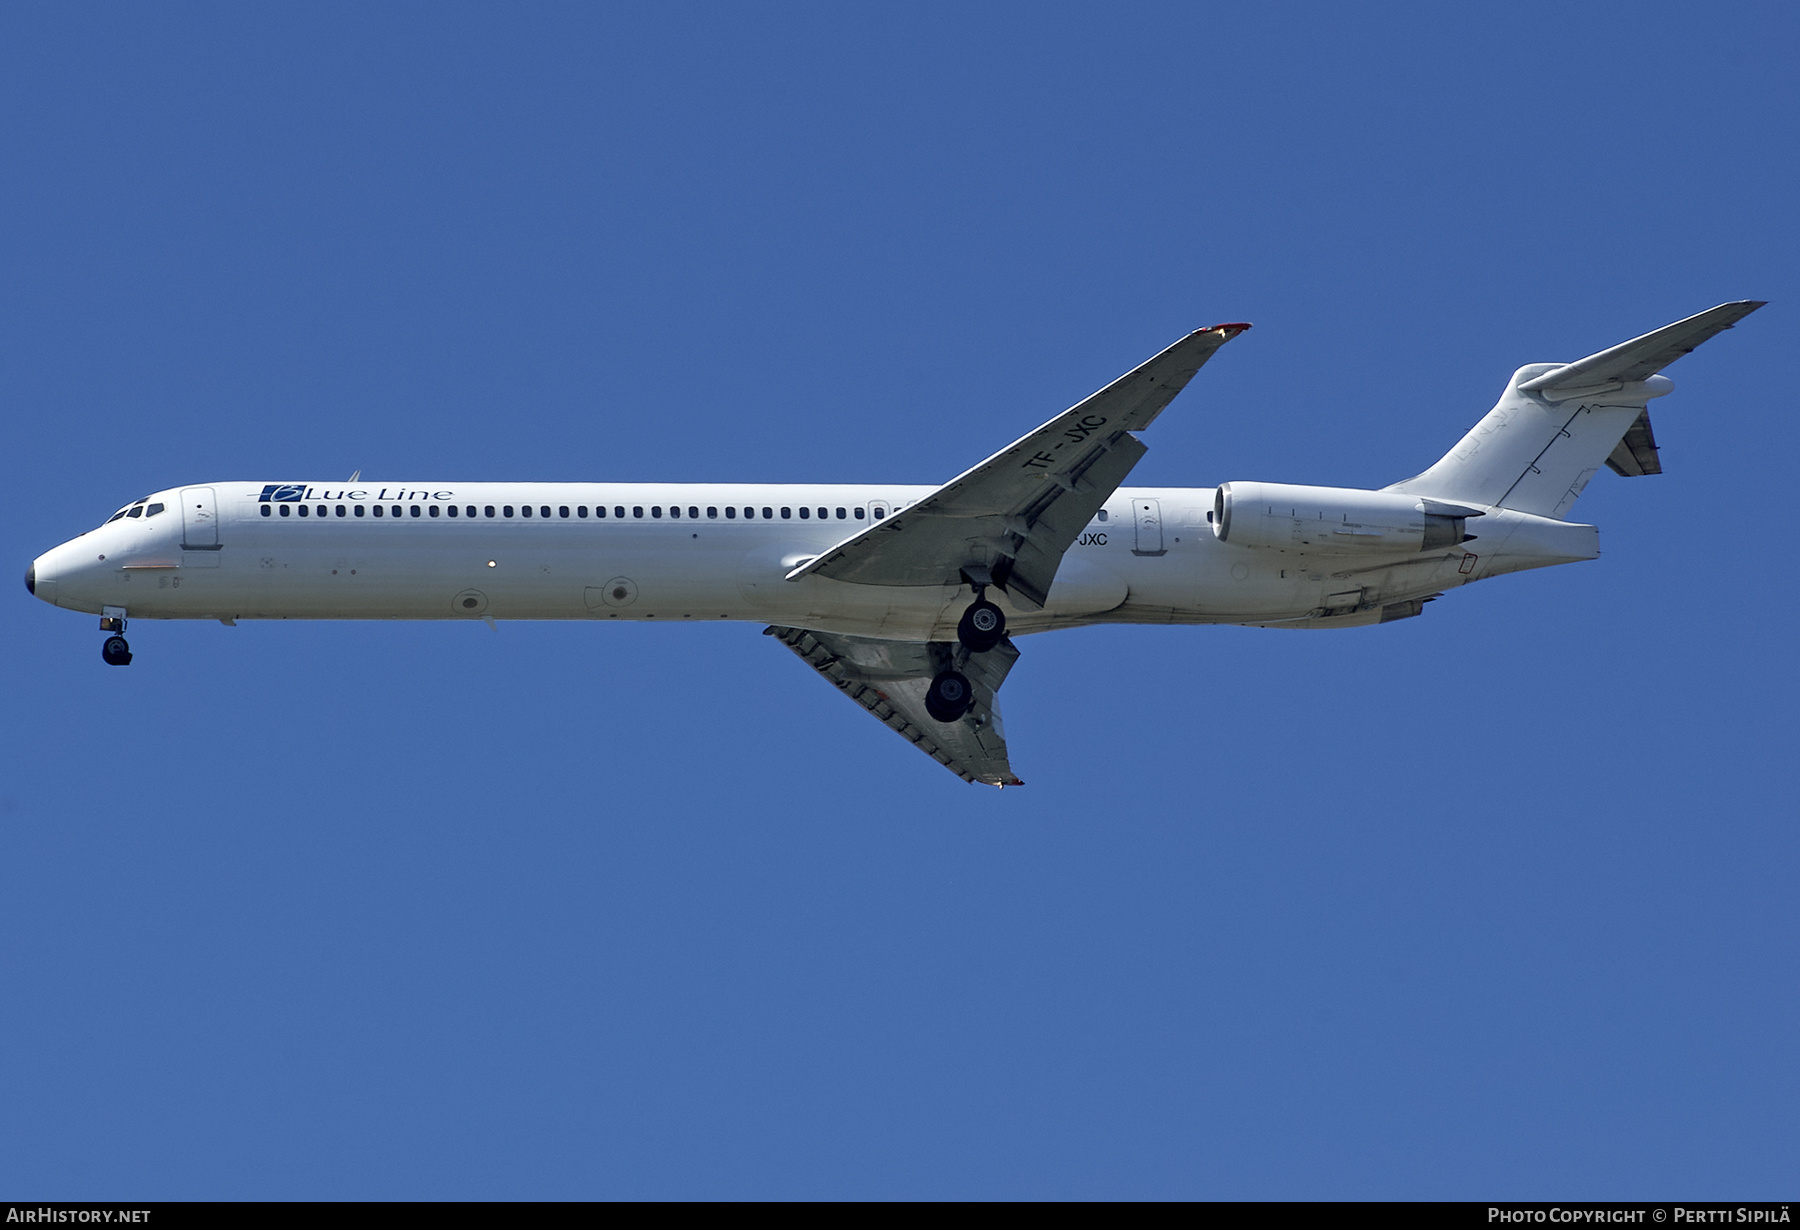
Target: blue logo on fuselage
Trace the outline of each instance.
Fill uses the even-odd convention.
[[[299,501],[303,499],[306,488],[306,484],[269,484],[264,486],[259,499],[259,503],[274,502]]]

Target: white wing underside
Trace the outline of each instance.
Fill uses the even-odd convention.
[[[891,641],[775,626],[765,632],[778,638],[829,681],[896,732],[964,780],[1002,786],[1023,784],[1010,767],[996,693],[1020,654],[1008,639],[984,654],[963,655],[950,643]],[[956,722],[940,723],[927,713],[924,694],[934,675],[955,665],[971,681],[975,695],[974,707]]]

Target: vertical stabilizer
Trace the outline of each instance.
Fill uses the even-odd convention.
[[[1559,519],[1564,516],[1601,465],[1611,463],[1620,473],[1660,473],[1646,408],[1648,401],[1672,391],[1673,385],[1659,370],[1764,305],[1758,300],[1727,303],[1572,363],[1538,363],[1519,368],[1495,407],[1429,470],[1386,490],[1501,507]]]

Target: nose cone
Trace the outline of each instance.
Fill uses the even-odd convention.
[[[39,556],[29,567],[25,577],[25,582],[27,590],[40,599],[56,606],[57,582],[55,567],[46,567],[47,556]]]

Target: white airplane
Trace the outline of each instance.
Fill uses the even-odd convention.
[[[996,695],[1020,655],[1011,636],[1100,623],[1231,624],[1291,628],[1346,628],[1409,618],[1446,590],[1505,573],[1599,557],[1597,527],[1563,519],[1601,464],[1629,477],[1661,472],[1646,403],[1672,390],[1663,368],[1764,304],[1727,303],[1577,361],[1519,367],[1495,407],[1428,471],[1379,490],[1230,481],[1215,488],[1121,488],[1147,447],[1137,438],[1219,348],[1251,326],[1229,323],[1197,331],[941,487],[887,485],[373,482],[223,482],[167,489],[125,506],[98,527],[36,558],[26,588],[53,605],[100,615],[107,664],[129,665],[126,619],[402,619],[755,620],[860,705],[966,781],[1015,786]]]

